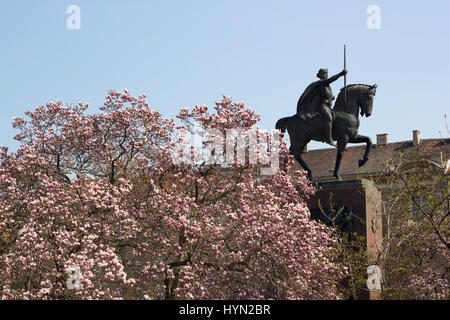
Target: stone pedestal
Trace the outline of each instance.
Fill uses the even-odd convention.
[[[341,212],[334,221],[338,221],[340,229],[347,232],[355,232],[366,239],[369,259],[370,272],[377,267],[379,255],[381,254],[382,236],[382,219],[381,194],[377,189],[373,183],[368,180],[363,179],[361,180],[356,180],[336,181],[320,183],[318,192],[312,198],[308,200],[308,206],[311,212],[311,217],[326,223],[328,218],[333,215],[331,208],[335,212]],[[377,288],[379,283],[375,275],[369,275],[369,280],[368,287],[364,288],[358,295],[357,299],[369,299],[374,300],[380,298],[380,290]]]

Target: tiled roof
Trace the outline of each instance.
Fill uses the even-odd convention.
[[[339,171],[340,175],[344,178],[343,176],[371,174],[382,171],[382,163],[395,156],[400,151],[411,150],[411,148],[415,148],[412,141],[396,142],[381,146],[373,143],[368,161],[362,168],[358,167],[358,160],[363,158],[365,148],[365,144],[355,146],[347,145],[347,151],[344,152]],[[302,154],[303,158],[310,168],[314,178],[319,179],[331,177],[335,165],[337,149],[335,148],[311,150]],[[430,153],[432,154],[431,160],[440,163],[445,163],[449,160],[450,150],[450,139],[422,139],[419,144],[418,147],[421,152]]]

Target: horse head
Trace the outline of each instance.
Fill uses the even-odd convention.
[[[376,91],[377,85],[356,84],[352,84],[347,86],[347,96],[348,102],[345,102],[344,95],[344,88],[342,88],[339,94],[335,104],[334,111],[339,111],[357,116],[359,111],[361,116],[365,115],[367,118],[371,115],[373,106],[373,102]]]
[[[364,116],[369,117],[371,115],[373,106],[374,97],[376,93],[376,91],[377,85],[375,84],[371,86],[367,84],[367,90],[363,91],[358,102],[359,106],[361,110],[361,116],[366,115]]]

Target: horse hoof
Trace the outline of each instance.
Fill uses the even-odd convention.
[[[360,159],[359,162],[359,167],[362,167],[367,161],[367,159]]]
[[[341,179],[340,175],[334,175],[337,181],[342,181],[342,177]]]

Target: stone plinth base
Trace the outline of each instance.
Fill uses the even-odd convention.
[[[367,248],[369,259],[369,265],[377,265],[381,253],[382,237],[382,220],[381,194],[371,181],[362,179],[363,180],[353,180],[326,182],[319,184],[319,191],[312,198],[308,200],[308,206],[311,212],[312,217],[325,223],[330,222],[329,217],[338,212],[341,212],[334,220],[342,231],[351,232],[356,232],[356,234],[365,238],[367,242]],[[368,284],[371,290],[366,287],[361,289],[357,299],[380,299],[380,290],[373,287],[378,287],[375,282]],[[369,281],[374,277],[370,276]],[[333,214],[331,209],[335,209]]]

